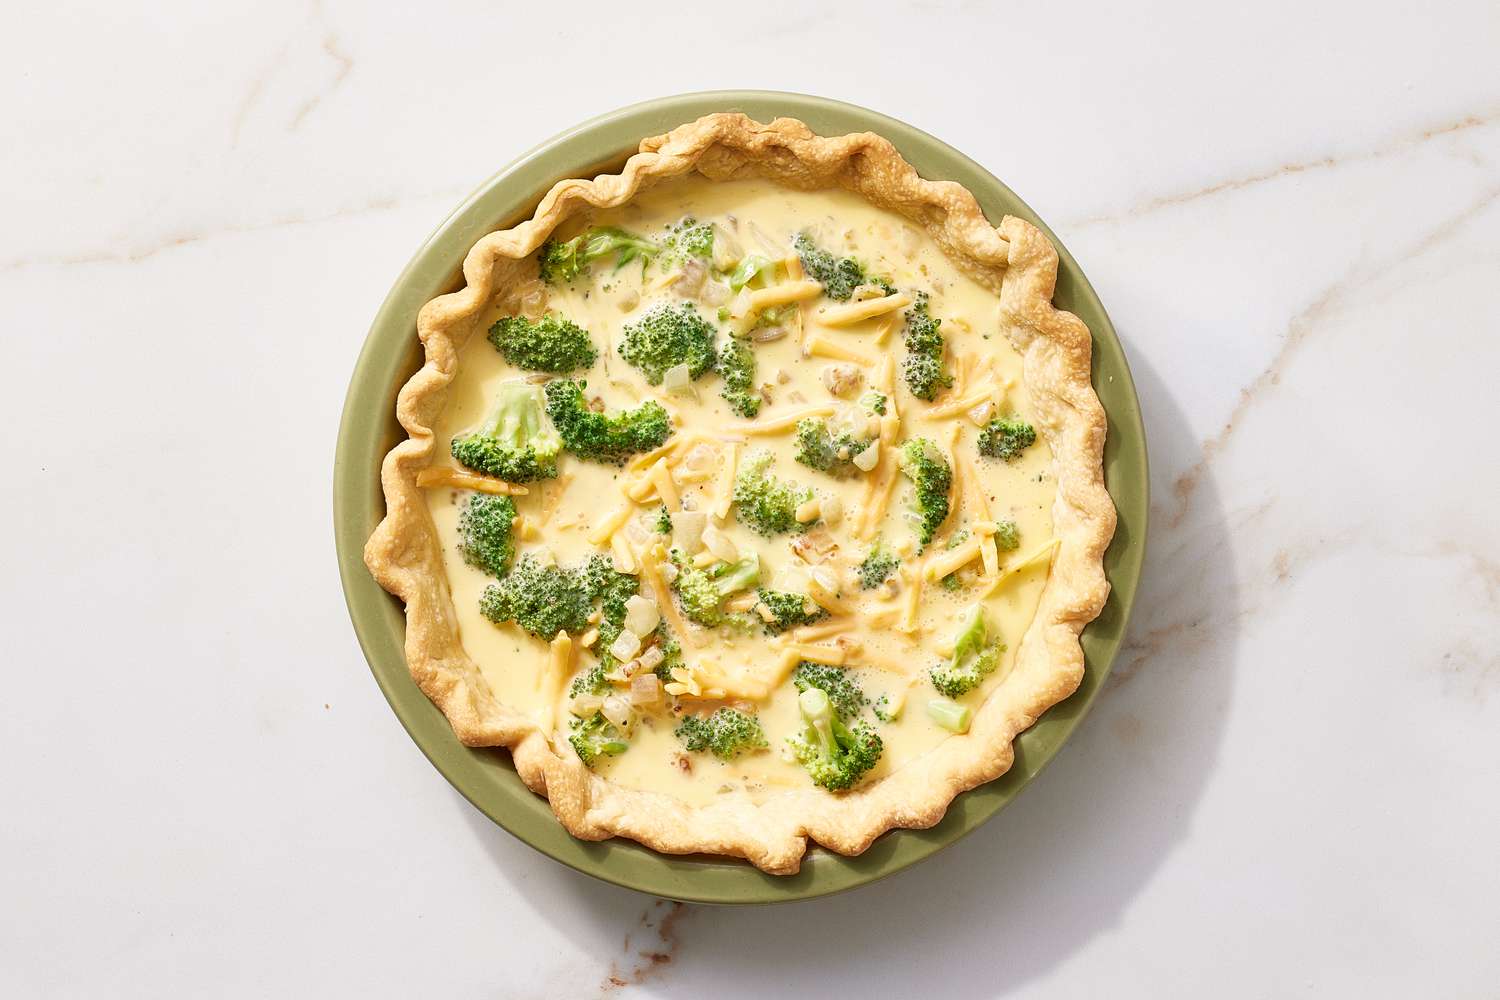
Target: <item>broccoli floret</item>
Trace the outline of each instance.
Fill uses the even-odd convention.
[[[650,309],[636,322],[624,326],[618,352],[624,360],[639,370],[650,385],[660,385],[666,371],[678,365],[687,365],[690,379],[696,379],[713,367],[717,356],[715,347],[716,329],[688,302],[658,304]]]
[[[994,537],[997,546],[1000,551],[1012,551],[1019,547],[1020,542],[1018,526],[1015,521],[1007,520],[996,521],[996,531]]]
[[[574,697],[587,693],[601,696],[610,692],[611,687],[605,675],[609,672],[602,660],[595,662],[587,671],[575,678],[569,688],[569,696]],[[606,649],[603,655],[608,655]]]
[[[871,389],[859,401],[868,409],[877,415],[884,416],[887,411],[887,395]]]
[[[743,753],[766,748],[768,744],[763,731],[755,716],[727,707],[720,707],[706,718],[694,715],[686,716],[673,732],[689,751],[696,752],[709,751],[719,760],[728,761]]]
[[[664,504],[657,515],[654,525],[657,532],[664,535],[670,535],[673,530],[673,524],[670,512]]]
[[[795,513],[799,506],[812,500],[815,496],[810,488],[794,486],[778,479],[768,472],[773,457],[768,450],[749,455],[740,465],[733,494],[736,516],[739,521],[758,533],[767,537],[785,533],[799,533],[808,530],[816,521],[803,524],[797,521]]]
[[[681,565],[673,584],[684,614],[691,620],[706,627],[715,627],[727,621],[722,609],[723,602],[733,594],[753,587],[760,579],[759,556],[753,555],[732,564],[722,563],[707,569],[698,569],[688,565]]]
[[[858,715],[862,707],[868,703],[868,699],[858,684],[853,680],[848,671],[842,668],[803,660],[792,673],[793,683],[799,692],[814,688],[821,690],[831,699],[840,719],[846,721]]]
[[[742,417],[749,419],[758,415],[763,401],[754,388],[756,360],[752,349],[742,341],[732,339],[719,354],[716,369],[722,380],[720,393],[732,411]]]
[[[878,720],[884,723],[890,723],[898,717],[899,712],[892,711],[888,695],[881,694],[871,707],[872,712]]]
[[[602,756],[616,756],[628,750],[629,744],[617,727],[606,719],[602,713],[596,712],[592,717],[573,721],[569,742],[585,766],[592,768]]]
[[[458,523],[459,548],[465,562],[495,577],[504,576],[515,554],[515,545],[513,523],[517,515],[515,503],[510,497],[476,493],[471,495],[462,506]]]
[[[770,276],[774,271],[776,262],[760,255],[750,255],[743,258],[729,276],[728,281],[731,289],[737,291],[754,282],[757,277],[763,274]]]
[[[831,253],[817,247],[805,233],[799,233],[794,239],[794,247],[808,276],[822,284],[825,295],[838,301],[848,301],[856,287],[865,284],[877,284],[889,293],[895,289],[885,280],[869,278],[863,266],[852,257],[837,258]]]
[[[714,229],[713,223],[700,223],[690,216],[667,229],[661,240],[661,255],[657,262],[660,268],[665,271],[681,264],[692,258],[707,258],[713,255]]]
[[[942,321],[930,315],[926,292],[918,292],[914,305],[905,314],[903,337],[907,353],[902,366],[903,376],[910,392],[917,398],[930,401],[954,381],[943,369],[944,339],[939,330]]]
[[[826,616],[827,612],[802,594],[762,588],[758,593],[759,602],[756,609],[758,615],[765,624],[766,631],[773,635],[781,634],[789,629],[817,622]]]
[[[455,460],[470,469],[516,483],[524,483],[557,476],[557,456],[562,446],[562,438],[546,427],[542,417],[542,394],[538,387],[519,381],[501,383],[493,415],[480,430],[453,438],[450,450]]]
[[[997,458],[1007,462],[1013,461],[1036,441],[1036,431],[1031,424],[1015,416],[1002,416],[991,420],[981,432],[978,438],[978,451],[981,456]]]
[[[522,556],[510,574],[497,583],[489,585],[481,596],[480,611],[488,619],[497,624],[512,620],[531,634],[550,641],[559,631],[580,632],[589,627],[588,619],[596,603],[602,603],[602,623],[614,623],[616,636],[625,613],[625,601],[639,589],[636,577],[615,571],[608,557],[597,555],[575,570],[544,562],[529,553]]]
[[[857,568],[857,573],[862,589],[873,589],[879,586],[894,573],[899,566],[899,558],[881,543],[877,541]]]
[[[788,744],[796,758],[808,772],[814,783],[833,791],[848,789],[858,782],[877,762],[883,750],[883,742],[871,726],[862,720],[847,727],[836,713],[827,693],[817,688],[808,688],[799,695],[798,701],[803,727],[803,732],[788,739]]]
[[[622,268],[633,260],[642,259],[648,262],[661,250],[656,244],[644,238],[615,227],[593,228],[566,242],[549,240],[543,244],[538,255],[540,278],[547,283],[570,282],[586,271],[592,261],[613,254],[617,254],[616,269]]]
[[[657,632],[658,639],[657,645],[665,655],[662,662],[657,665],[654,671],[664,684],[671,681],[673,671],[684,666],[680,641],[672,633],[664,620],[658,627]]]
[[[968,732],[972,717],[970,708],[944,697],[929,700],[927,707],[927,711],[930,718],[941,727],[957,734]]]
[[[947,662],[930,668],[930,678],[934,687],[942,694],[950,698],[958,698],[979,686],[985,676],[993,672],[999,662],[1000,655],[1007,647],[996,637],[990,640],[987,623],[981,607],[976,604],[965,617],[955,638],[953,655]]]
[[[795,461],[836,478],[845,478],[862,472],[851,460],[871,445],[871,440],[858,438],[846,432],[835,435],[829,428],[826,419],[810,417],[799,420],[796,426],[795,445]]]
[[[911,481],[915,489],[913,508],[919,518],[917,532],[921,544],[925,547],[948,516],[950,504],[948,494],[952,480],[951,470],[947,462],[930,442],[921,438],[907,440],[901,449],[901,469]]]
[[[549,641],[560,631],[580,632],[589,626],[587,619],[593,608],[593,590],[581,573],[551,564],[544,564],[528,553],[522,556],[510,574],[497,583],[489,585],[480,598],[480,612],[491,622],[498,624],[513,620],[526,631]]]
[[[523,369],[553,373],[565,373],[592,366],[597,358],[597,352],[586,331],[571,321],[555,314],[548,314],[535,323],[524,316],[503,317],[489,329],[488,339],[510,364]]]
[[[617,464],[634,454],[659,447],[672,432],[670,419],[665,409],[654,400],[648,400],[634,409],[611,414],[594,412],[589,407],[584,395],[585,382],[570,380],[554,380],[545,386],[546,411],[560,435],[562,446],[572,453],[588,460]]]

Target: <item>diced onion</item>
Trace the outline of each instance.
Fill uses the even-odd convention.
[[[880,454],[880,445],[873,442],[870,446],[855,454],[852,459],[852,463],[861,470],[867,472],[872,471],[879,462]]]
[[[685,363],[673,366],[665,371],[662,383],[664,389],[668,394],[682,396],[696,396],[696,391],[692,388],[690,366]]]
[[[599,711],[604,701],[600,696],[588,693],[583,693],[573,698],[570,707],[570,711],[579,717],[586,718]]]
[[[653,672],[641,672],[632,677],[629,691],[632,704],[639,706],[652,705],[657,704],[661,697],[661,687],[660,680]]]
[[[653,645],[642,654],[639,658],[639,662],[641,667],[646,670],[654,670],[665,658],[663,651],[659,646]]]
[[[633,595],[626,601],[625,632],[621,635],[633,633],[638,636],[648,635],[656,629],[660,621],[660,613],[655,603],[637,595]]]
[[[672,517],[672,535],[674,544],[688,554],[695,554],[703,546],[703,535],[708,523],[707,514],[699,511],[683,511],[675,513]]]
[[[633,719],[633,715],[630,703],[625,697],[618,695],[611,695],[603,700],[600,710],[606,719],[622,730],[628,729]]]
[[[622,631],[610,647],[610,652],[617,660],[624,661],[631,659],[640,651],[641,641],[639,635],[627,628]]]
[[[735,562],[738,558],[739,552],[730,539],[716,528],[709,526],[704,529],[702,536],[702,542],[710,554],[725,562]]]

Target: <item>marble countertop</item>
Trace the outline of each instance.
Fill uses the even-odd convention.
[[[550,6],[436,3],[399,11],[349,3],[128,5],[39,5],[9,13],[0,74],[7,137],[0,156],[0,317],[5,333],[4,614],[8,688],[1,704],[0,993],[9,996],[907,997],[926,990],[958,997],[1494,997],[1500,974],[1500,472],[1494,435],[1500,344],[1500,8],[1475,0],[1376,15],[1368,4],[1279,2],[1227,8],[1175,0],[1068,11],[1046,4],[927,3],[823,13],[816,7],[597,9],[565,20]],[[1133,366],[1149,431],[1155,501],[1149,558],[1128,645],[1089,722],[1032,789],[979,832],[931,861],[857,893],[774,909],[713,909],[659,902],[576,875],[509,838],[453,792],[409,741],[371,680],[346,618],[331,547],[329,465],[342,395],[370,318],[408,255],[464,194],[500,165],[569,124],[653,95],[723,87],[783,88],[850,100],[910,121],[975,156],[1029,201],[1077,255],[1115,319]]]

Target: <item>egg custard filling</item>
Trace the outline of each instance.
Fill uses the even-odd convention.
[[[470,745],[509,745],[522,775],[578,837],[630,836],[660,850],[740,854],[769,871],[795,871],[808,837],[853,854],[890,826],[930,826],[959,791],[1004,772],[1014,735],[1075,686],[1083,668],[1076,637],[1108,593],[1098,564],[1114,523],[1099,469],[1104,420],[1087,379],[1087,330],[1048,302],[1057,259],[1044,236],[1018,219],[991,229],[965,192],[922,181],[876,136],[820,139],[795,122],[765,126],[723,114],[647,142],[621,175],[559,184],[531,220],[476,247],[465,267],[468,288],[430,303],[420,325],[429,360],[404,391],[397,410],[412,436],[385,463],[389,515],[366,554],[379,579],[408,603],[408,656],[414,675]],[[916,187],[918,206],[906,204],[891,177],[811,184],[849,138]],[[725,170],[719,160],[733,153],[749,169]],[[812,163],[787,177],[784,156]]]

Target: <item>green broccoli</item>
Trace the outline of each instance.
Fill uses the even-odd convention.
[[[717,357],[715,328],[697,312],[692,303],[683,301],[675,304],[663,303],[653,306],[638,321],[624,325],[618,352],[624,360],[639,370],[650,385],[659,385],[668,369],[687,364],[689,379],[696,379],[713,367]]]
[[[926,707],[929,717],[941,727],[957,734],[967,733],[972,719],[972,714],[970,708],[945,697],[939,697],[929,701]]]
[[[610,671],[605,668],[602,658],[596,661],[585,672],[575,678],[569,688],[569,696],[576,697],[586,693],[600,696],[608,694],[611,690],[611,686],[605,675]],[[603,655],[608,655],[607,650],[603,650]]]
[[[1017,523],[1011,520],[996,521],[996,531],[994,537],[997,546],[1000,551],[1012,551],[1019,547],[1020,541]]]
[[[501,383],[493,415],[480,430],[453,438],[450,450],[455,460],[470,469],[515,483],[524,483],[557,476],[557,457],[563,442],[557,433],[545,427],[542,417],[542,394],[539,388],[522,381]]]
[[[733,594],[753,587],[760,579],[759,557],[753,554],[732,564],[720,563],[707,569],[701,569],[679,562],[679,572],[672,583],[685,616],[696,623],[708,627],[714,627],[725,623],[726,617],[721,609],[724,601]]]
[[[554,373],[565,373],[592,366],[597,358],[597,352],[586,331],[571,321],[555,314],[548,314],[536,323],[524,316],[511,316],[500,319],[489,330],[488,339],[510,364],[526,370]]]
[[[954,640],[954,652],[948,661],[931,668],[929,675],[934,688],[949,698],[958,698],[976,688],[998,666],[1000,655],[1006,647],[997,637],[990,639],[986,620],[981,606],[975,605],[965,617]]]
[[[656,262],[664,272],[693,258],[707,258],[712,256],[715,231],[712,223],[699,223],[691,216],[668,228],[661,240],[661,255]]]
[[[618,728],[601,714],[597,712],[589,718],[574,720],[569,742],[584,765],[591,768],[604,756],[616,756],[627,751],[630,745]]]
[[[1036,441],[1036,431],[1031,424],[1015,416],[1002,416],[991,420],[983,429],[978,438],[978,451],[981,456],[997,458],[1007,462],[1013,461]]]
[[[799,233],[794,239],[794,247],[808,276],[823,285],[825,295],[838,301],[848,301],[856,287],[866,284],[877,284],[889,294],[895,290],[886,280],[869,278],[864,267],[852,257],[837,258],[831,253],[817,247],[806,233]]]
[[[600,602],[599,638],[595,648],[605,672],[612,671],[617,663],[609,649],[623,629],[627,611],[627,600],[639,593],[639,580],[637,576],[620,572],[615,569],[611,558],[601,553],[593,556],[581,570],[582,581],[592,599]]]
[[[589,626],[587,619],[593,608],[592,593],[578,572],[549,563],[545,564],[529,553],[522,556],[512,571],[498,583],[489,585],[480,598],[480,612],[491,622],[498,624],[513,620],[526,631],[549,641],[560,631],[581,632]]]
[[[758,591],[759,601],[756,610],[765,625],[766,631],[773,635],[781,634],[789,629],[817,622],[828,615],[826,611],[801,594],[763,588]]]
[[[545,386],[546,410],[561,437],[561,444],[570,452],[587,460],[618,464],[635,453],[649,451],[661,445],[672,433],[670,418],[665,409],[654,400],[648,400],[632,410],[624,410],[612,415],[591,411],[583,392],[586,382],[563,379],[550,382]]]
[[[887,411],[887,395],[871,389],[862,396],[860,402],[868,409],[876,415],[884,416]]]
[[[740,260],[734,271],[730,274],[728,279],[731,290],[737,291],[755,282],[757,278],[763,275],[769,277],[774,274],[776,262],[765,257],[757,255],[749,255]]]
[[[458,522],[459,548],[465,562],[496,577],[504,576],[516,552],[513,525],[517,515],[515,503],[510,497],[477,493],[471,495],[463,505]]]
[[[857,568],[857,573],[862,589],[873,589],[884,583],[899,567],[900,560],[878,540]]]
[[[613,254],[617,255],[616,264],[618,270],[637,258],[649,262],[661,251],[652,241],[615,227],[592,228],[567,242],[549,240],[543,244],[538,255],[540,277],[546,284],[569,283],[586,271],[592,261]]]
[[[871,440],[858,438],[844,431],[836,435],[829,429],[827,419],[808,417],[797,422],[795,438],[795,461],[836,478],[845,478],[863,472],[852,461],[853,457],[861,453],[872,444]]]
[[[657,515],[654,525],[657,532],[664,535],[670,535],[673,530],[673,524],[670,512],[664,504]]]
[[[706,718],[695,715],[686,716],[673,732],[690,752],[710,751],[717,759],[728,761],[743,753],[767,748],[768,744],[763,731],[755,716],[729,707],[720,707]]]
[[[935,399],[940,392],[952,384],[953,378],[943,370],[944,339],[939,330],[942,321],[930,316],[927,293],[919,291],[914,305],[906,311],[903,337],[907,353],[902,366],[904,380],[913,396],[928,401]]]
[[[489,621],[499,624],[512,620],[529,633],[550,641],[560,630],[575,633],[586,630],[595,604],[602,602],[602,621],[623,623],[625,601],[639,589],[636,577],[616,572],[607,556],[596,555],[588,563],[573,569],[542,562],[529,553],[522,556],[512,571],[498,583],[489,585],[481,596],[480,611]]]
[[[662,662],[657,665],[654,671],[663,683],[671,681],[673,670],[684,666],[682,651],[680,642],[672,633],[664,620],[657,628],[657,645],[665,655]]]
[[[902,471],[911,481],[915,489],[913,508],[918,517],[917,533],[922,547],[928,544],[948,515],[950,506],[948,494],[952,480],[951,470],[946,460],[930,442],[921,438],[912,438],[902,445],[900,462]]]
[[[899,711],[892,711],[890,701],[887,695],[881,694],[871,707],[872,712],[878,720],[884,723],[894,722],[899,716]]]
[[[743,418],[750,419],[758,415],[763,401],[754,386],[756,360],[752,349],[743,341],[731,339],[729,343],[719,354],[716,369],[722,380],[720,393],[732,411]]]
[[[799,695],[798,702],[803,728],[801,733],[788,739],[788,745],[796,758],[808,772],[814,783],[833,791],[848,789],[858,782],[877,762],[883,750],[883,742],[871,726],[862,720],[847,727],[836,713],[827,693],[817,688],[808,688]]]
[[[795,514],[798,507],[814,498],[811,488],[793,486],[778,479],[767,471],[774,458],[768,450],[752,454],[740,463],[733,494],[736,518],[757,533],[768,537],[780,534],[805,532],[816,522],[800,523]]]
[[[862,707],[868,703],[868,698],[846,670],[842,668],[803,660],[793,671],[792,680],[797,690],[802,693],[811,688],[822,690],[831,699],[840,719],[846,721],[858,715]]]

